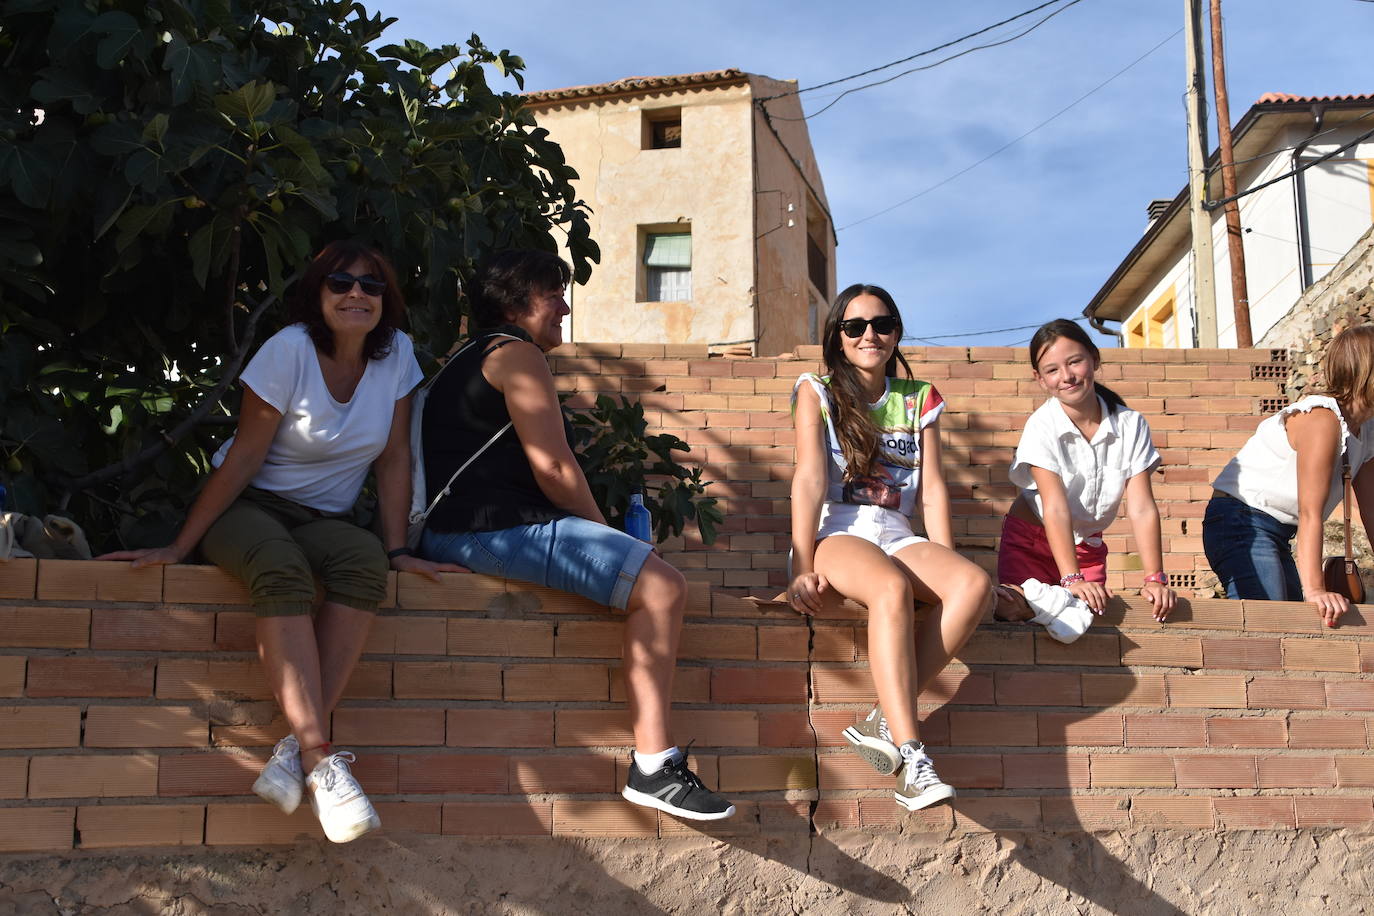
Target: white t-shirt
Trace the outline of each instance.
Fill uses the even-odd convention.
[[[250,485],[327,513],[341,513],[350,509],[357,498],[371,464],[382,452],[390,433],[396,401],[410,393],[423,378],[409,337],[397,329],[389,353],[380,360],[369,360],[351,399],[346,404],[334,400],[325,383],[316,350],[305,326],[298,324],[286,327],[264,342],[240,377],[242,383],[283,415],[264,462]],[[218,468],[233,443],[232,437],[215,454],[211,463]]]
[[[1110,413],[1104,400],[1098,396],[1103,418],[1090,442],[1085,438],[1053,397],[1028,417],[1009,475],[1012,482],[1023,490],[1036,516],[1043,520],[1043,505],[1030,469],[1037,466],[1056,473],[1065,484],[1075,543],[1101,544],[1100,533],[1114,520],[1128,481],[1137,474],[1154,469],[1161,459],[1153,444],[1148,424],[1141,414],[1124,406]]]
[[[1213,483],[1214,488],[1270,515],[1284,524],[1298,524],[1297,454],[1290,444],[1285,423],[1290,414],[1324,406],[1336,414],[1340,427],[1339,452],[1348,455],[1352,478],[1374,454],[1374,419],[1367,421],[1353,435],[1334,398],[1315,394],[1301,399],[1262,421],[1240,451],[1223,469]],[[1342,499],[1342,461],[1336,460],[1333,465],[1322,518],[1329,516]]]

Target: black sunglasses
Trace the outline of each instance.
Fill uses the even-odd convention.
[[[379,296],[386,290],[386,282],[371,275],[366,275],[355,277],[349,273],[340,271],[329,274],[325,278],[325,283],[331,292],[338,294],[345,294],[351,291],[356,281],[363,293],[369,296]]]
[[[859,318],[853,318],[840,321],[838,326],[845,336],[851,339],[857,339],[863,335],[867,327],[871,325],[875,333],[880,336],[885,336],[893,333],[899,328],[899,321],[897,317],[890,315],[875,317],[871,319]]]

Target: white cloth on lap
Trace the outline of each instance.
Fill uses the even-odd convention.
[[[1071,643],[1085,633],[1091,625],[1094,615],[1090,607],[1062,586],[1046,584],[1034,579],[1028,579],[1022,585],[1023,592],[1032,610],[1036,612],[1031,621],[1045,626],[1051,637],[1063,643]]]

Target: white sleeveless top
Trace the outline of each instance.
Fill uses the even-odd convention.
[[[1214,481],[1214,488],[1270,515],[1282,523],[1295,526],[1298,521],[1297,454],[1289,442],[1285,424],[1288,416],[1320,407],[1330,409],[1336,416],[1340,425],[1339,453],[1348,455],[1352,479],[1364,463],[1374,456],[1374,418],[1352,433],[1334,398],[1322,394],[1305,397],[1264,420],[1240,451],[1225,467]],[[1323,512],[1323,519],[1331,514],[1342,499],[1342,462],[1338,459],[1333,465]]]

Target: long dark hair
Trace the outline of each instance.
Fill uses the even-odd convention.
[[[834,428],[846,466],[843,478],[847,481],[870,474],[879,452],[879,434],[868,414],[866,397],[857,370],[844,354],[839,326],[850,303],[859,295],[870,295],[879,299],[898,323],[896,333],[899,345],[902,332],[901,315],[891,295],[883,288],[868,284],[854,284],[842,291],[836,298],[827,316],[823,339],[823,359],[829,375]],[[912,371],[897,345],[883,370],[886,376],[895,378],[899,364],[909,378],[913,377]]]
[[[379,360],[390,352],[395,330],[405,327],[405,304],[396,272],[388,259],[379,251],[360,241],[341,240],[329,243],[317,254],[295,287],[289,304],[288,317],[291,322],[305,325],[315,346],[328,356],[333,356],[335,344],[333,333],[325,323],[321,309],[321,292],[326,277],[332,273],[345,270],[358,260],[367,263],[371,274],[386,283],[382,298],[381,317],[376,327],[365,337],[363,352],[366,359]]]
[[[495,253],[481,265],[469,292],[472,318],[476,328],[490,328],[509,323],[529,312],[531,295],[566,288],[571,278],[571,270],[561,258],[552,253],[536,250],[511,249]]]
[[[1036,331],[1029,344],[1030,362],[1034,371],[1039,372],[1039,362],[1044,350],[1060,338],[1067,338],[1083,346],[1089,353],[1095,362],[1100,362],[1100,350],[1084,330],[1074,321],[1066,319],[1055,319],[1043,325]],[[1108,414],[1113,413],[1127,405],[1120,395],[1101,383],[1094,380],[1095,391],[1102,397],[1107,406]]]

